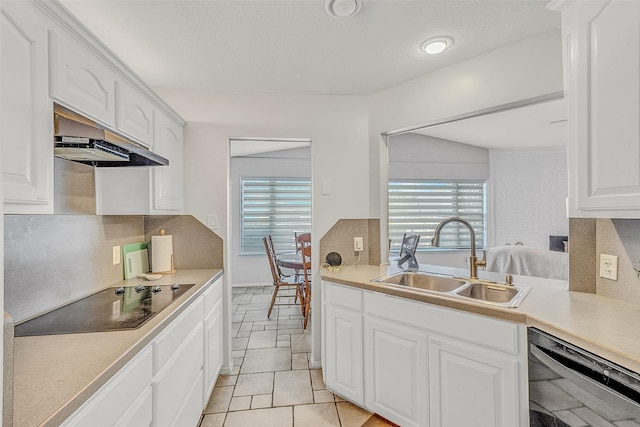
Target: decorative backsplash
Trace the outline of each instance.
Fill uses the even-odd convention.
[[[123,279],[123,264],[112,265],[112,247],[148,240],[162,228],[169,234],[173,234],[175,267],[179,269],[222,268],[222,239],[190,215],[163,216],[29,215],[5,215],[5,310],[18,322],[109,286]]]
[[[358,264],[367,265],[381,265],[380,242],[380,235],[379,231],[380,223],[379,219],[341,219],[320,239],[320,261],[324,262],[326,255],[330,252],[337,252],[341,255],[343,265],[349,265],[354,264],[358,259]],[[363,237],[364,249],[360,254],[359,261],[356,252],[354,252],[354,237]]]

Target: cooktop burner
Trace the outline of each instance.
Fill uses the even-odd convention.
[[[174,284],[170,285],[148,286],[143,285],[124,287],[112,287],[74,302],[15,326],[14,333],[16,337],[26,336],[94,332],[134,329],[141,326],[191,288],[195,284]]]

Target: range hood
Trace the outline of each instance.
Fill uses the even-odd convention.
[[[142,145],[122,137],[104,128],[91,120],[61,106],[54,104],[54,156],[64,159],[97,167],[153,166],[169,165],[169,160],[152,152]]]

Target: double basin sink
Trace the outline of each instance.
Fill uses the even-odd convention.
[[[530,290],[529,286],[516,284],[510,285],[502,284],[475,279],[468,279],[434,273],[422,272],[407,272],[403,271],[375,279],[372,282],[383,283],[397,287],[408,288],[419,291],[480,302],[485,304],[516,308],[526,296]]]

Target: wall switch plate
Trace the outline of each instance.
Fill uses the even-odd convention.
[[[359,252],[363,251],[363,237],[354,237],[354,250],[355,252]]]
[[[600,271],[599,273],[600,277],[613,280],[617,280],[618,266],[618,256],[602,254],[600,256]]]
[[[113,246],[112,249],[112,255],[113,265],[121,264],[120,263],[121,257],[121,253],[120,246]]]
[[[218,228],[218,218],[216,214],[208,214],[207,218],[208,226],[211,230],[217,230]]]

